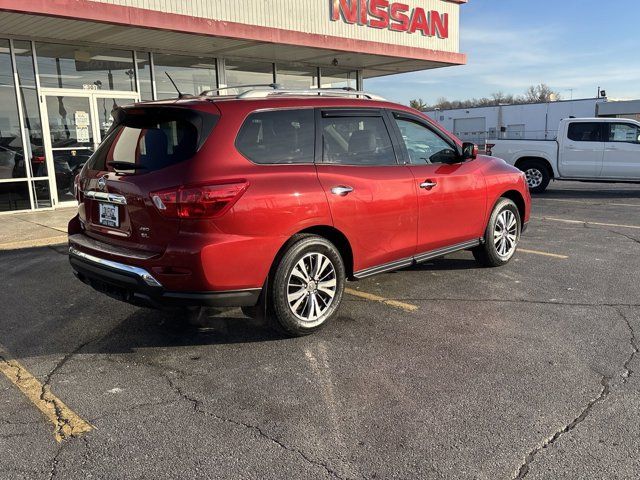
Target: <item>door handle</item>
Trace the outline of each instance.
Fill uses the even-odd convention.
[[[331,189],[332,194],[339,196],[345,196],[354,191],[353,187],[341,185],[342,186],[336,186]]]
[[[420,184],[420,188],[429,190],[437,186],[437,182],[433,182],[433,181],[428,180]]]

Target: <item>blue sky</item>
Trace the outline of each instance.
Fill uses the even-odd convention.
[[[598,86],[605,88],[610,99],[640,99],[640,0],[469,0],[468,4],[461,6],[461,52],[468,54],[467,65],[418,72],[364,81],[366,89],[402,103],[408,103],[410,99],[421,97],[429,104],[441,97],[456,100],[487,96],[494,92],[521,94],[530,85],[546,83],[559,92],[563,99],[594,97]]]

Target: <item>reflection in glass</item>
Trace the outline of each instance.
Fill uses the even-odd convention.
[[[346,87],[356,89],[357,87],[357,82],[356,71],[344,71],[332,68],[321,68],[321,78],[322,88],[344,88]]]
[[[28,147],[27,158],[31,160],[32,175],[35,177],[43,177],[47,176],[47,169],[44,152],[43,135],[37,91],[36,92],[35,72],[31,47],[31,42],[23,41],[14,41],[14,48],[20,88],[20,102],[21,100],[24,115],[25,127],[28,140]]]
[[[103,141],[113,124],[113,118],[112,114],[113,110],[122,106],[133,104],[137,101],[132,98],[127,99],[98,97],[96,99],[98,112],[100,135],[99,141]]]
[[[228,86],[239,85],[262,84],[269,84],[273,83],[273,63],[227,59],[225,62],[225,67],[226,81]],[[236,94],[240,92],[234,90],[225,90],[220,94]]]
[[[82,89],[87,87],[102,90],[136,91],[135,74],[132,51],[111,49],[102,47],[92,47],[45,43],[37,43],[36,48],[40,81],[41,87]]]
[[[48,96],[46,99],[48,118],[52,145],[52,148],[93,147],[93,136],[90,117],[90,107],[89,98],[65,96]]]
[[[9,211],[29,209],[30,207],[30,201],[27,181],[20,181],[16,182],[0,183],[0,211]]]
[[[176,98],[178,94],[176,90],[165,73],[169,73],[180,89],[181,93],[185,94],[198,95],[203,91],[216,88],[217,84],[217,79],[215,63],[215,59],[208,57],[197,57],[163,54],[154,54],[154,61],[157,95],[158,99],[163,99]]]
[[[93,149],[79,149],[75,150],[61,150],[53,151],[53,157],[58,197],[58,202],[74,201],[74,181],[75,177],[80,171],[93,152]]]
[[[27,174],[21,134],[21,130],[16,99],[16,94],[8,40],[0,40],[0,179],[15,178],[25,178]]]
[[[302,89],[317,88],[318,84],[317,75],[317,68],[304,66],[289,65],[278,63],[276,67],[276,82],[288,88],[297,88]]]
[[[34,197],[35,203],[34,207],[37,209],[42,208],[48,208],[52,207],[51,195],[49,181],[47,180],[42,180],[33,182]]]
[[[137,52],[136,55],[138,71],[138,78],[140,89],[140,97],[142,101],[149,101],[153,99],[151,71],[150,58],[150,54],[145,52]]]

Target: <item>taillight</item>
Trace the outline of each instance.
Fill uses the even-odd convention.
[[[485,151],[486,155],[491,156],[492,156],[492,150],[494,146],[495,148],[495,144],[493,144],[487,143],[485,147]]]
[[[189,218],[198,219],[219,217],[230,209],[248,188],[248,182],[235,182],[237,183],[185,186],[151,193],[151,199],[155,206],[162,215],[168,217]]]

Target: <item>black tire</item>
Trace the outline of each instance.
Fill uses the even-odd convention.
[[[522,225],[519,210],[513,201],[507,198],[501,198],[495,206],[486,228],[483,240],[483,244],[471,250],[476,260],[480,265],[488,267],[497,267],[502,266],[508,263],[516,252],[518,243],[520,239]],[[495,239],[497,230],[503,231],[499,224],[499,218],[503,212],[510,212],[516,220],[515,229],[515,245],[510,249],[506,255],[501,254],[498,247],[502,245],[499,240],[498,246]],[[509,213],[505,213],[505,217],[510,218]],[[504,240],[508,243],[509,239]],[[514,230],[508,230],[509,233]]]
[[[322,328],[335,317],[341,302],[346,279],[344,262],[337,248],[325,238],[315,235],[303,234],[294,236],[288,243],[283,253],[276,261],[271,279],[268,286],[268,317],[275,328],[290,336],[303,336],[313,333]],[[310,272],[315,274],[318,259],[321,259],[324,269],[320,277],[310,276],[308,281],[294,274],[294,268],[308,276]],[[327,291],[335,279],[335,289],[332,299]],[[290,305],[289,294],[294,298],[301,293]],[[320,283],[324,283],[324,290],[320,290]],[[324,258],[330,262],[330,267],[326,264]],[[299,299],[301,303],[293,311]]]
[[[551,174],[548,166],[544,161],[532,159],[530,160],[525,160],[518,165],[518,168],[526,174],[528,187],[531,193],[543,193],[547,188],[551,179]]]

